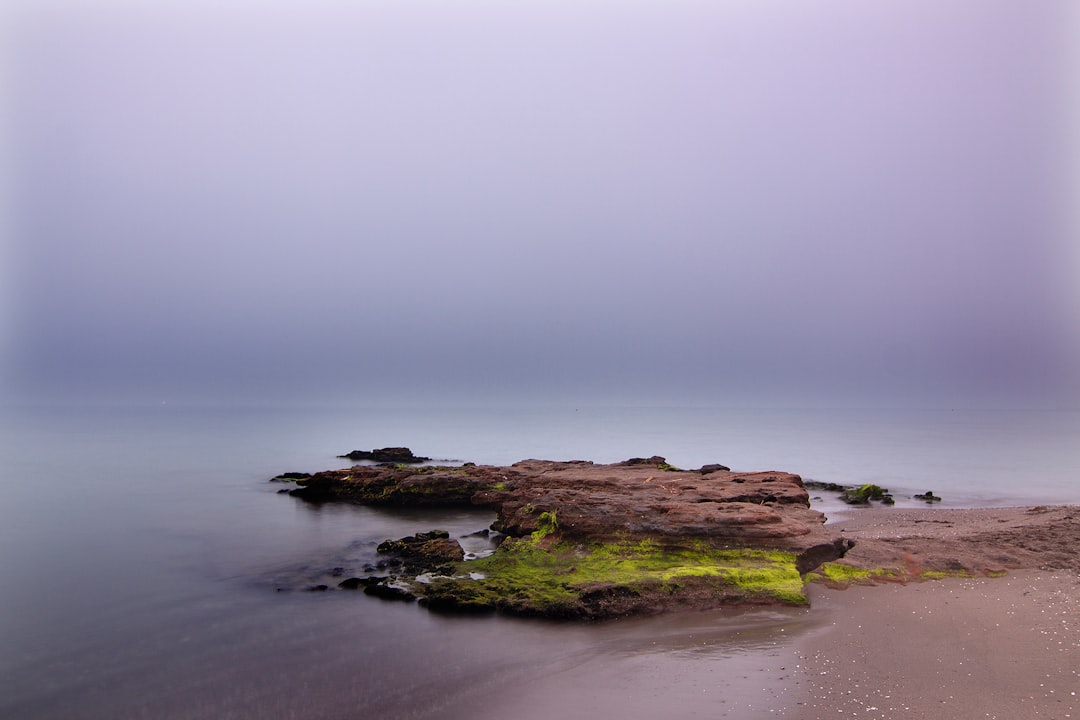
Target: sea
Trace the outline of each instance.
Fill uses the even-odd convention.
[[[1080,503],[1080,413],[1072,411],[861,409],[765,409],[559,406],[433,407],[191,406],[158,405],[6,407],[0,415],[0,719],[297,719],[512,718],[798,717],[794,643],[816,633],[813,608],[708,611],[586,624],[505,618],[440,616],[418,606],[336,589],[336,581],[370,562],[380,541],[441,527],[458,538],[484,528],[495,518],[487,511],[399,510],[304,503],[268,479],[284,471],[319,471],[350,464],[336,457],[351,450],[403,445],[443,463],[508,464],[526,458],[612,462],[636,456],[660,455],[681,468],[719,462],[736,470],[784,470],[823,482],[885,485],[902,505],[925,506],[910,496],[931,490],[949,507]],[[827,493],[815,493],[814,504],[832,518],[853,512]]]

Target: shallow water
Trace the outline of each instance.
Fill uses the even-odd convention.
[[[681,716],[765,717],[790,700],[782,675],[788,638],[813,626],[807,611],[713,612],[585,625],[434,616],[414,605],[374,600],[358,593],[303,591],[369,562],[379,541],[437,527],[461,536],[490,524],[490,513],[389,511],[347,506],[313,506],[279,494],[268,478],[285,470],[315,470],[342,465],[334,456],[352,449],[405,444],[422,454],[448,460],[505,463],[528,457],[609,461],[656,453],[683,467],[719,462],[740,470],[779,469],[840,483],[877,482],[902,497],[931,488],[950,506],[1080,501],[1080,424],[1077,413],[1001,413],[552,408],[451,409],[188,408],[156,407],[7,409],[0,418],[0,448],[5,486],[0,509],[0,718],[352,718],[375,714],[389,718],[463,717],[498,709],[526,718],[556,711],[567,718],[616,711],[623,717],[650,717],[676,706]]]

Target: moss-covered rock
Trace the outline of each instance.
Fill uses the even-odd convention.
[[[812,509],[800,476],[781,472],[736,473],[715,465],[696,471],[681,470],[658,455],[606,465],[582,461],[523,460],[510,466],[410,467],[395,465],[385,467],[361,466],[321,472],[298,480],[294,495],[312,502],[342,501],[380,505],[474,506],[496,511],[492,529],[508,536],[490,556],[466,561],[457,540],[428,533],[383,543],[378,550],[388,556],[370,569],[388,577],[371,583],[359,577],[348,586],[386,597],[415,593],[432,611],[491,612],[562,618],[595,619],[683,607],[702,608],[745,603],[806,604],[801,574],[844,555],[851,543],[823,523],[824,515]]]
[[[701,542],[690,546],[665,547],[652,540],[578,544],[546,540],[539,532],[526,539],[508,539],[493,556],[459,564],[453,576],[437,578],[416,589],[429,609],[460,612],[498,611],[515,615],[591,619],[657,611],[677,604],[703,608],[735,603],[807,604],[802,579],[797,569],[795,552],[717,548]]]
[[[865,484],[860,486],[845,489],[840,496],[843,501],[849,504],[868,504],[872,501],[879,501],[884,504],[891,505],[895,502],[887,489],[874,484]]]

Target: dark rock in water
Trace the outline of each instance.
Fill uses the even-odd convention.
[[[430,461],[431,458],[414,455],[410,449],[405,447],[389,447],[369,451],[355,450],[339,457],[357,461],[365,460],[379,463],[402,464],[416,464]]]
[[[716,472],[730,472],[730,468],[726,466],[718,464],[711,464],[700,467],[699,471],[702,475]]]
[[[389,579],[385,576],[377,577],[373,576],[368,578],[351,577],[339,583],[338,587],[343,589],[354,590],[364,587],[375,585],[380,583],[384,583]]]
[[[804,480],[804,487],[808,489],[829,491],[832,492],[843,492],[852,488],[841,484],[830,482]]]
[[[421,533],[396,540],[386,540],[377,547],[377,553],[394,555],[411,564],[420,563],[427,566],[450,562],[457,562],[464,559],[465,554],[458,540],[450,539],[447,532],[436,530],[426,533]]]
[[[845,489],[841,494],[840,499],[849,504],[869,504],[871,500],[875,500],[892,505],[894,501],[888,490],[877,485],[871,484],[864,484],[864,485]]]
[[[849,504],[856,505],[866,505],[873,501],[877,501],[890,506],[895,504],[895,500],[886,488],[882,488],[873,484],[865,484],[861,486],[846,486],[838,483],[817,481],[804,481],[804,487],[813,490],[822,490],[841,493],[840,499]]]
[[[412,601],[417,598],[412,592],[400,587],[379,583],[380,584],[369,585],[364,588],[365,594],[389,600]]]
[[[917,494],[913,496],[915,500],[916,499],[924,501],[930,504],[937,502],[941,502],[942,498],[938,496],[934,495],[933,490],[929,490],[922,494]]]
[[[396,465],[389,467],[358,465],[346,469],[323,471],[297,482],[298,487],[289,493],[311,502],[344,501],[375,505],[412,505],[473,507],[478,492],[499,489],[505,491],[511,489],[514,474],[491,467],[410,467]]]
[[[320,585],[311,586],[306,589],[310,592],[324,592],[329,590],[328,586],[324,584],[318,584]]]
[[[638,457],[630,458],[617,464],[627,466],[650,465],[654,466],[667,465],[666,458],[659,456],[652,456],[648,458],[642,458]]]
[[[295,472],[287,472],[278,475],[270,479],[270,482],[290,482],[310,477],[311,473]]]
[[[472,537],[489,538],[491,534],[491,530],[486,528],[466,535],[463,537]]]
[[[379,570],[385,570],[389,568],[402,566],[403,562],[402,559],[397,557],[392,557],[377,562],[374,567]]]

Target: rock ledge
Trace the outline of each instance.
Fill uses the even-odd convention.
[[[808,494],[799,475],[783,472],[735,473],[715,463],[698,470],[680,470],[658,455],[605,466],[583,461],[524,460],[509,466],[362,466],[321,472],[297,480],[292,495],[313,502],[350,502],[378,505],[474,506],[496,511],[492,529],[507,536],[490,557],[461,561],[447,542],[429,568],[418,566],[414,542],[392,541],[383,550],[404,556],[402,575],[387,577],[385,584],[414,593],[430,610],[460,612],[498,611],[510,614],[579,619],[593,619],[690,607],[701,608],[740,603],[806,604],[801,575],[844,555],[852,543],[824,524],[824,515],[810,508]],[[384,581],[357,579],[369,590]]]

